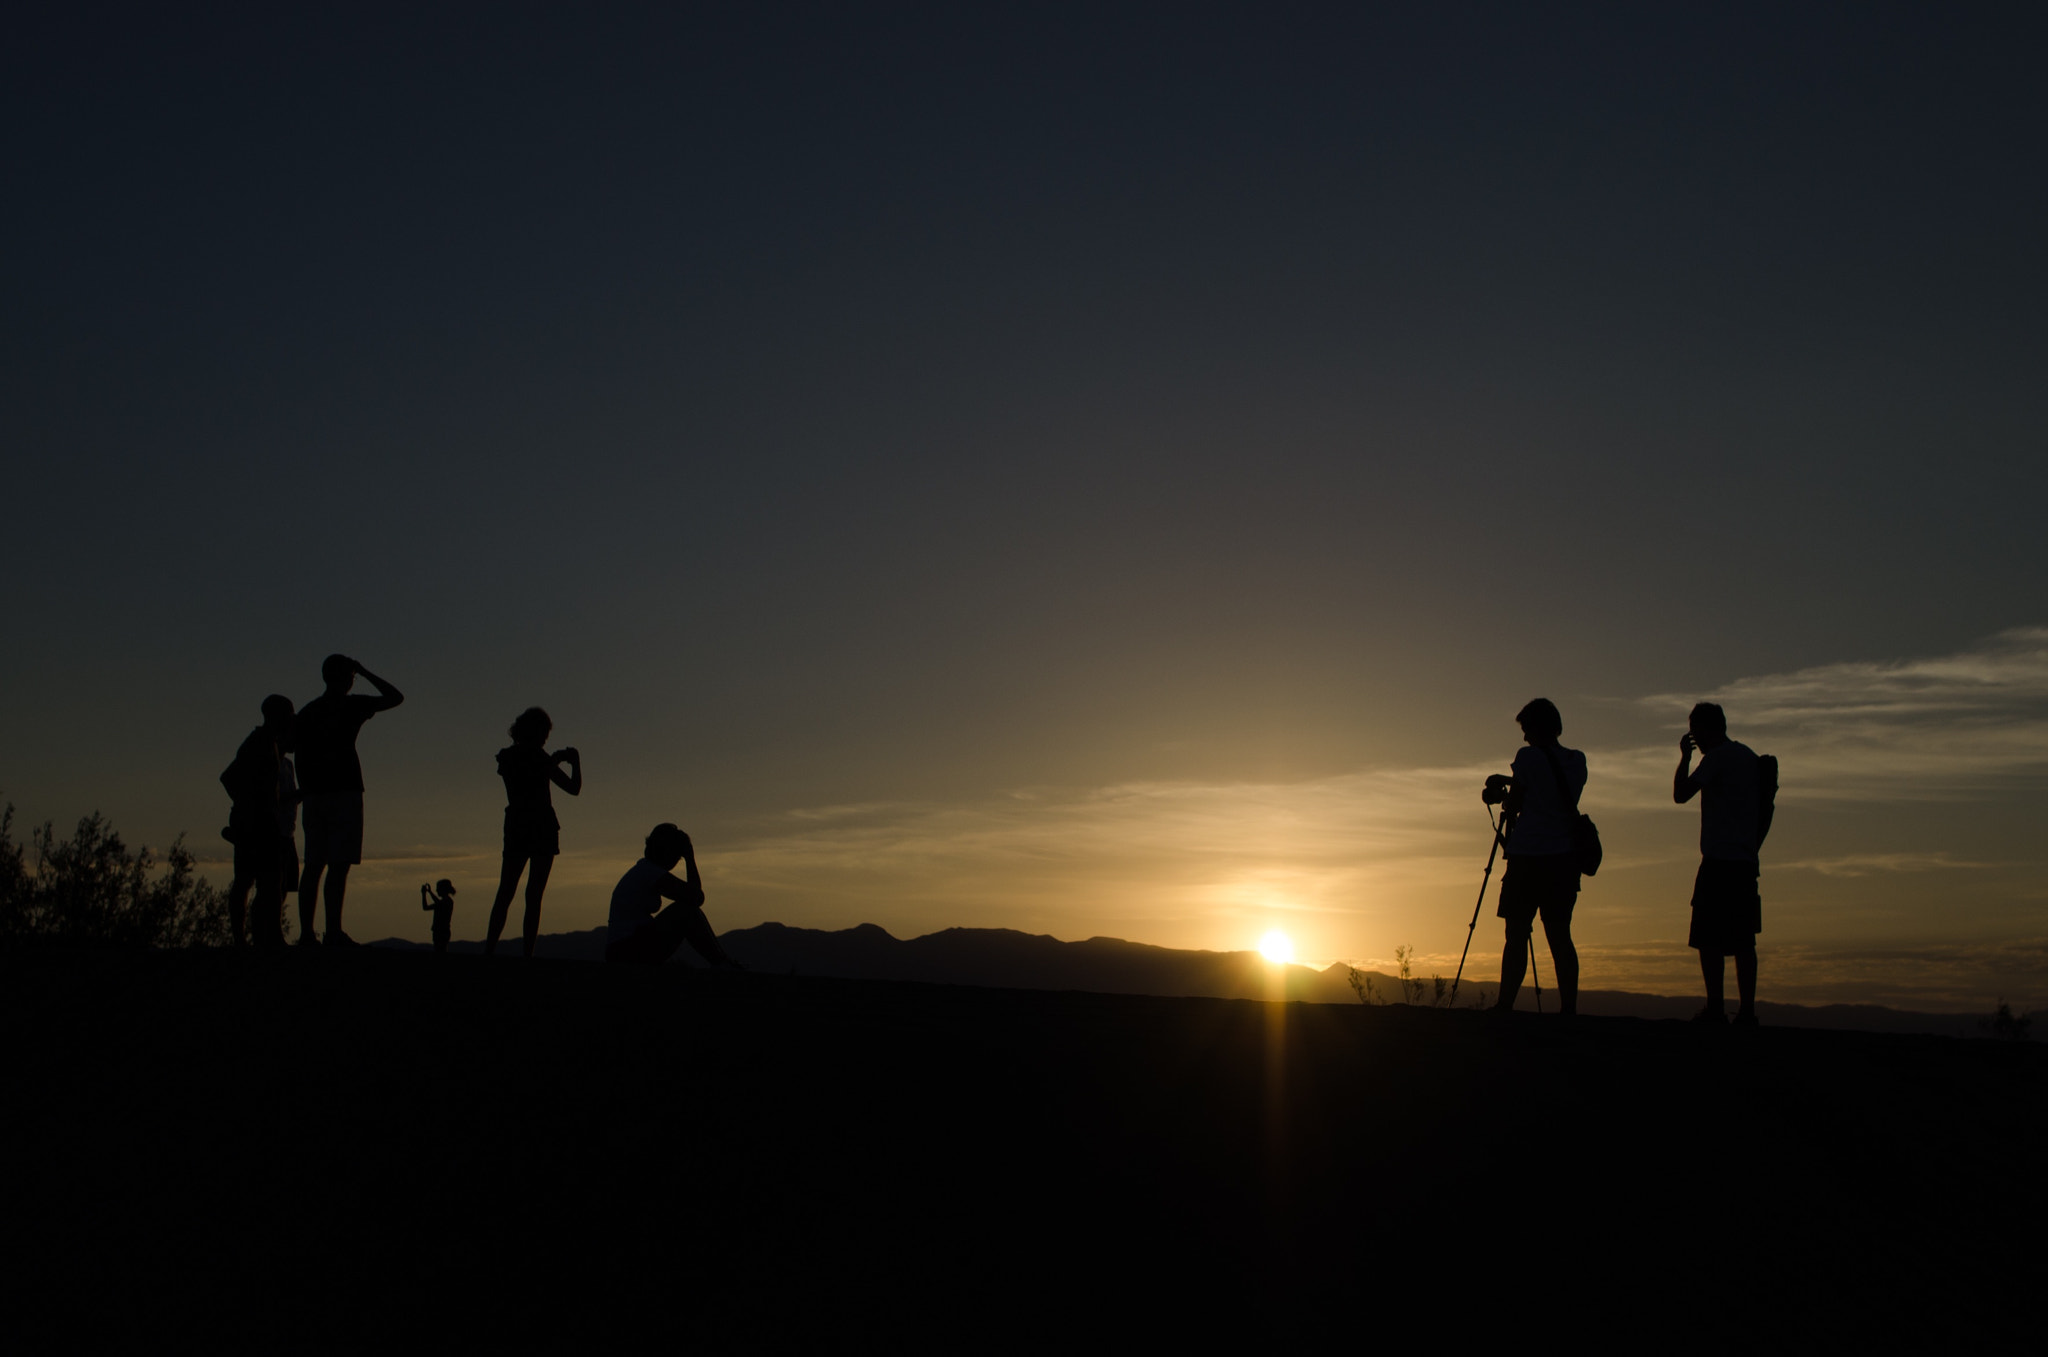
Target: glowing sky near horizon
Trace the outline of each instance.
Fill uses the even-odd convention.
[[[1589,987],[1690,988],[1683,915],[1697,817],[1664,791],[1685,705],[1719,694],[1739,735],[1785,761],[1786,801],[1766,859],[1766,963],[1780,998],[2048,1002],[2048,897],[2033,807],[2048,788],[2048,560],[2043,557],[2048,96],[2033,67],[2048,15],[2026,7],[1718,8],[1679,12],[1499,4],[1399,13],[1115,6],[391,9],[226,18],[121,6],[18,17],[0,54],[0,417],[10,513],[0,793],[34,823],[103,809],[130,840],[221,849],[218,774],[270,690],[310,699],[328,651],[356,654],[409,698],[364,730],[370,852],[351,889],[351,933],[424,935],[417,882],[456,877],[459,937],[480,931],[503,799],[491,759],[513,714],[539,702],[586,758],[588,793],[569,801],[545,927],[588,928],[652,822],[683,822],[700,844],[717,924],[975,926],[1240,950],[1278,929],[1307,961],[1456,958],[1488,844],[1476,785],[1514,753],[1513,711],[1540,692],[1562,706],[1611,855],[1580,908]]]

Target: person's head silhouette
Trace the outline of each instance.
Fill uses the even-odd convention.
[[[1539,746],[1556,743],[1561,737],[1563,726],[1561,715],[1555,704],[1548,699],[1539,697],[1526,704],[1515,716],[1528,743]]]
[[[673,868],[691,847],[688,835],[673,823],[664,822],[652,829],[645,842],[645,857],[665,868]]]
[[[1727,720],[1724,710],[1718,703],[1700,702],[1693,707],[1689,715],[1688,728],[1701,750],[1709,750],[1727,740]]]
[[[510,726],[508,733],[515,744],[542,746],[552,731],[552,722],[547,712],[537,705],[524,710]]]
[[[450,900],[456,893],[456,889],[451,879],[443,878],[436,883],[436,893],[441,899]]]
[[[321,672],[329,693],[347,693],[352,688],[357,666],[350,657],[337,653],[328,656],[323,662]]]
[[[295,715],[294,705],[289,698],[278,694],[273,694],[265,698],[261,706],[264,727],[276,738],[283,740],[288,738]]]

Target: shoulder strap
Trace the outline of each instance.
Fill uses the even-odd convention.
[[[1568,822],[1570,816],[1576,813],[1579,794],[1572,790],[1563,770],[1562,765],[1552,746],[1538,746],[1550,766],[1563,808]]]

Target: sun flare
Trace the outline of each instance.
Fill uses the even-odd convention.
[[[1268,962],[1279,964],[1292,963],[1295,955],[1293,942],[1286,934],[1278,930],[1270,930],[1262,938],[1259,945],[1259,951]]]

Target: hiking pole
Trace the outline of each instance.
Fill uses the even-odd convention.
[[[1499,821],[1495,821],[1490,811],[1489,822],[1494,831],[1493,841],[1472,919],[1468,925],[1468,933],[1450,995],[1450,1006],[1455,1007],[1458,988],[1484,898],[1490,883],[1491,872],[1505,838],[1506,814],[1504,810]]]
[[[1531,979],[1534,991],[1537,1013],[1542,1014],[1540,976],[1537,970],[1537,957],[1532,930],[1528,941]]]

